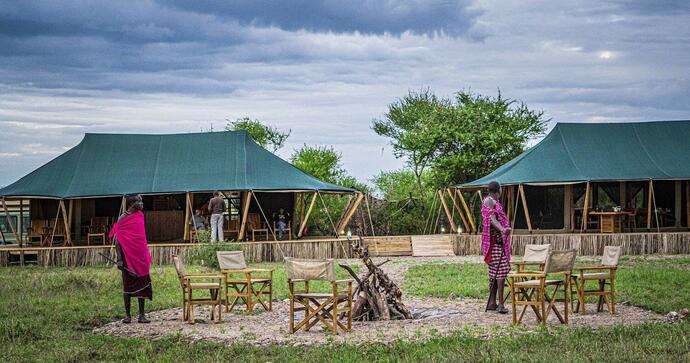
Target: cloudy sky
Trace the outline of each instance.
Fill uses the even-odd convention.
[[[388,104],[408,91],[427,87],[446,97],[463,88],[494,95],[499,87],[505,96],[522,100],[534,109],[543,109],[554,122],[588,122],[690,119],[690,2],[669,0],[643,1],[482,1],[382,0],[272,1],[252,0],[224,1],[8,1],[0,0],[0,186],[12,182],[78,143],[85,132],[166,133],[221,129],[227,119],[249,116],[293,131],[287,146],[278,153],[285,157],[302,144],[332,145],[342,152],[345,167],[362,181],[380,171],[400,168],[401,162],[394,159],[387,141],[370,131],[371,120],[382,116]]]

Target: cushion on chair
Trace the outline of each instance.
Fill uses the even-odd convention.
[[[538,279],[536,280],[531,280],[519,282],[514,282],[514,286],[517,287],[535,287],[539,286],[539,281]],[[544,285],[553,285],[561,283],[563,283],[563,280],[546,280]]]
[[[620,246],[605,246],[602,257],[601,264],[603,266],[609,266],[613,267],[617,266],[622,250]]]
[[[537,245],[535,244],[525,244],[525,250],[524,254],[523,261],[528,262],[535,262],[544,263],[547,258],[551,248],[550,244]]]
[[[544,272],[548,274],[551,273],[567,272],[571,272],[573,268],[575,262],[575,258],[577,253],[575,249],[569,249],[571,250],[557,251],[551,251],[549,254],[545,264]]]
[[[610,278],[610,274],[608,273],[586,273],[581,276],[586,279],[605,279]],[[581,275],[576,274],[572,276],[575,278],[579,278],[580,276]]]
[[[222,270],[238,270],[245,269],[247,266],[245,260],[243,251],[217,251],[217,257],[219,265]]]
[[[212,283],[208,282],[210,283],[189,283],[189,287],[193,289],[220,289],[222,284],[218,283]]]
[[[332,259],[304,259],[286,258],[287,270],[289,279],[317,280],[332,281],[336,279],[335,273],[334,260]]]

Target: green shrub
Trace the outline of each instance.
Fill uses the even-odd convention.
[[[216,254],[217,251],[236,251],[241,250],[239,243],[224,243],[200,243],[194,247],[191,251],[188,252],[187,259],[189,264],[194,264],[218,269],[219,267]]]

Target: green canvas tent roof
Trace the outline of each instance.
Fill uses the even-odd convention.
[[[526,184],[562,184],[591,181],[615,181],[661,179],[671,180],[690,179],[690,121],[658,121],[656,122],[622,123],[558,123],[550,133],[539,143],[483,178],[457,186],[463,188],[484,186],[493,180],[505,185]]]
[[[153,194],[160,193],[197,192],[218,190],[229,191],[255,190],[274,191],[294,190],[298,191],[315,190],[331,192],[355,192],[353,190],[324,182],[305,173],[261,147],[244,131],[155,135],[133,134],[87,134],[79,144],[16,182],[0,190],[0,196],[28,197],[67,198],[121,195],[131,193]]]

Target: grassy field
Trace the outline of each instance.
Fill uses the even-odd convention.
[[[454,361],[462,360],[481,361],[552,361],[558,358],[571,361],[603,360],[608,361],[689,361],[690,323],[646,325],[635,327],[617,327],[597,330],[581,329],[546,328],[538,334],[524,334],[517,328],[514,334],[485,339],[472,330],[462,331],[451,337],[437,338],[425,343],[400,342],[392,345],[309,347],[272,346],[263,348],[244,345],[225,346],[209,343],[192,343],[183,337],[175,335],[156,340],[95,335],[91,332],[94,327],[123,317],[119,273],[112,268],[100,267],[71,269],[65,268],[0,268],[0,362],[29,361],[228,361],[238,359],[260,362],[273,361]],[[690,258],[660,259],[625,260],[618,280],[621,299],[662,312],[687,307],[690,291]],[[451,265],[415,266],[408,272],[405,288],[418,296],[447,296],[451,294],[482,297],[486,290],[484,267],[477,264]],[[147,310],[170,308],[180,305],[179,286],[174,270],[168,266],[153,269],[154,301],[147,304]],[[287,298],[285,271],[282,264],[263,264],[275,268],[276,298]],[[430,286],[427,273],[438,273],[444,282]],[[205,272],[207,268],[189,265],[190,272]]]

